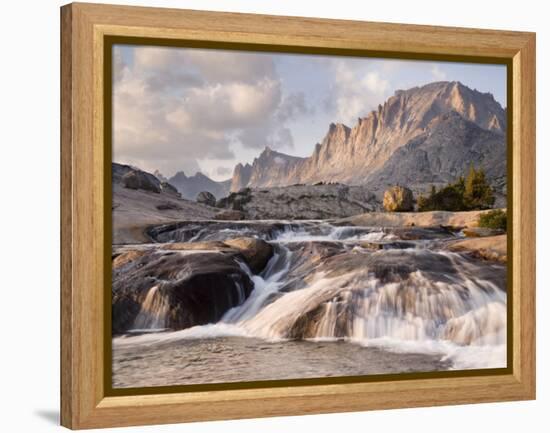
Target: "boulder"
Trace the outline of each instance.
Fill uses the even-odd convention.
[[[241,211],[237,210],[225,210],[218,213],[214,216],[214,219],[219,220],[232,221],[241,220],[245,219],[245,213]]]
[[[181,194],[178,191],[176,187],[165,181],[163,181],[162,183],[161,181],[161,186],[162,192],[177,198],[181,198]]]
[[[175,251],[148,251],[121,267],[113,268],[112,323],[113,334],[120,334],[136,328],[148,328],[147,314],[154,319],[155,327],[166,328],[177,330],[219,321],[228,310],[243,303],[253,290],[254,285],[247,273],[238,264],[239,253],[203,252],[190,252],[185,254]]]
[[[401,212],[412,211],[414,207],[413,193],[410,189],[405,187],[399,186],[393,186],[384,192],[383,203],[384,209],[389,212]]]
[[[197,195],[196,200],[199,204],[200,203],[213,207],[217,206],[216,205],[216,200],[215,196],[211,193],[207,191],[202,191]]]
[[[112,331],[113,335],[121,334],[131,329],[135,320],[141,309],[141,305],[136,296],[130,293],[122,293],[117,295],[113,294],[112,303]]]
[[[227,197],[222,198],[216,202],[215,206],[219,208],[233,209],[234,210],[244,211],[246,206],[252,199],[252,193],[250,188],[241,188],[238,192],[234,192],[230,193]]]
[[[237,238],[224,241],[225,244],[237,250],[241,253],[252,272],[257,273],[261,272],[265,267],[270,259],[273,255],[273,249],[272,245],[265,241],[255,238]]]
[[[375,250],[380,250],[384,249],[384,244],[380,242],[361,242],[360,241],[359,246],[366,249]]]
[[[220,241],[179,242],[167,243],[160,247],[165,250],[188,251],[195,251],[199,250],[206,251],[215,251],[229,253],[237,253],[242,256],[252,272],[257,273],[261,272],[265,267],[272,256],[274,251],[272,245],[267,242],[260,239],[244,237]]]
[[[160,182],[153,176],[141,171],[136,170],[132,170],[124,175],[122,179],[123,186],[129,189],[151,191],[149,192],[160,193],[161,191]]]
[[[112,261],[112,265],[113,269],[119,268],[133,261],[138,259],[143,256],[146,252],[142,250],[130,250],[132,251],[125,252],[114,256]]]

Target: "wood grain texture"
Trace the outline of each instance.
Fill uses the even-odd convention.
[[[60,229],[61,263],[61,320],[61,370],[60,374],[61,384],[61,424],[71,428],[72,422],[70,415],[73,411],[73,401],[76,396],[74,392],[72,368],[73,353],[72,346],[72,244],[71,240],[72,232],[72,113],[72,10],[64,7],[61,11],[61,80],[60,84],[61,98],[61,172],[61,225]]]
[[[513,215],[514,229],[513,285],[514,343],[514,373],[519,382],[524,386],[526,391],[534,398],[536,385],[535,380],[535,297],[535,273],[536,213],[535,204],[536,186],[535,109],[536,105],[535,86],[535,40],[534,35],[514,57],[513,62],[514,75],[513,114]]]
[[[331,20],[84,4],[73,4],[62,7],[61,112],[61,315],[61,422],[66,428],[83,428],[332,412],[529,399],[535,398],[535,38],[531,33]],[[513,286],[513,373],[504,375],[388,381],[381,382],[182,393],[119,397],[105,397],[103,361],[104,289],[102,256],[105,210],[104,193],[103,92],[103,42],[105,36],[124,36],[271,45],[304,48],[369,50],[395,56],[411,54],[487,57],[513,61],[512,138]]]

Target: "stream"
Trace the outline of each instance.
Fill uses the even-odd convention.
[[[132,328],[113,336],[113,387],[118,388],[303,378],[506,367],[506,266],[446,250],[446,243],[462,235],[442,228],[399,228],[336,226],[327,221],[192,221],[154,227],[149,234],[154,243],[116,246],[116,252],[143,251],[154,254],[161,266],[169,260],[200,260],[201,267],[225,252],[207,249],[174,252],[165,248],[176,242],[218,242],[245,237],[261,239],[272,245],[273,253],[264,269],[256,274],[238,256],[226,258],[235,262],[234,293],[229,301],[233,307],[226,310],[216,322],[177,330],[169,329],[173,305],[163,288],[163,279],[149,275]],[[132,264],[113,274],[114,286],[119,287],[129,284],[125,278],[133,272],[144,272]],[[176,267],[171,273],[182,279],[182,269]]]

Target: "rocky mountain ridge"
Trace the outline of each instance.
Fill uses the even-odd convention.
[[[474,164],[478,168],[483,168],[500,199],[497,206],[505,206],[504,198],[506,191],[506,148],[501,134],[482,128],[453,111],[438,117],[431,122],[426,131],[395,151],[382,167],[368,176],[365,183],[375,191],[381,191],[392,185],[404,185],[416,192],[424,191],[428,185],[442,186],[453,181],[468,172],[470,165]]]
[[[445,124],[438,119],[451,112],[478,128],[471,134],[477,134],[476,143],[489,133],[489,141],[498,147],[496,165],[504,169],[493,175],[497,179],[505,175],[505,153],[500,151],[505,146],[506,112],[490,93],[484,93],[471,89],[459,82],[434,82],[421,87],[416,87],[406,90],[399,90],[383,104],[366,116],[358,119],[357,124],[351,128],[343,124],[330,124],[327,134],[321,142],[316,144],[312,155],[306,158],[295,157],[274,151],[268,147],[250,164],[238,164],[235,168],[231,184],[231,191],[237,191],[244,187],[268,187],[292,185],[301,183],[312,184],[319,182],[340,182],[348,184],[378,184],[375,173],[388,174],[387,164],[393,156],[391,164],[395,164],[395,152],[415,139],[424,139],[435,126]],[[432,137],[430,146],[441,148],[439,158],[457,158],[463,162],[464,156],[456,154],[455,148],[463,148],[468,156],[476,156],[476,151],[469,150],[471,136],[467,134],[457,136],[438,134],[442,141],[437,145]],[[422,188],[426,187],[430,173],[420,172],[422,179],[411,179]],[[459,167],[459,161],[451,161],[449,165]],[[440,174],[433,172],[430,177],[436,177]],[[431,164],[432,169],[437,169],[437,164]]]
[[[320,183],[313,185],[298,184],[290,186],[263,188],[244,188],[215,203],[218,208],[240,211],[246,219],[301,220],[339,218],[375,211],[381,210],[381,203],[367,187],[358,185],[350,186],[338,183],[325,184]]]
[[[197,196],[200,192],[207,191],[214,195],[217,199],[223,197],[229,194],[232,179],[220,182],[212,180],[212,179],[200,172],[198,172],[192,176],[187,176],[182,170],[168,179],[168,183],[175,186],[184,199],[195,200]],[[159,175],[163,177],[158,171],[154,174],[160,179]]]

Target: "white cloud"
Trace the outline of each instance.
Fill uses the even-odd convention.
[[[217,167],[214,173],[219,176],[226,177],[226,178],[231,176],[233,172],[233,169],[229,167],[225,167],[221,166],[219,167]]]
[[[199,169],[200,161],[235,159],[233,147],[237,143],[246,148],[263,148],[266,144],[276,148],[293,146],[293,137],[285,123],[308,112],[303,95],[296,93],[283,95],[282,84],[270,55],[235,52],[149,47],[137,47],[133,49],[133,61],[131,65],[124,64],[121,48],[114,49],[113,132],[113,160],[133,164],[150,171],[158,168],[167,175],[183,169],[189,174]]]
[[[332,66],[334,73],[334,80],[331,91],[327,99],[327,106],[329,110],[334,112],[335,117],[335,121],[344,123],[353,126],[358,118],[365,116],[380,103],[389,96],[390,82],[386,79],[382,77],[378,71],[369,70],[370,63],[363,61],[353,61],[347,60],[334,60]]]
[[[369,72],[363,77],[362,84],[373,93],[383,95],[388,91],[389,86],[389,82],[381,78],[378,72]]]
[[[311,154],[314,143],[320,140],[330,122],[342,122],[351,126],[389,98],[396,89],[405,89],[439,80],[462,79],[463,71],[453,64],[406,60],[320,56],[276,55],[269,53],[259,53],[152,47],[119,47],[114,50],[113,66],[114,90],[114,160],[134,164],[148,170],[159,169],[168,176],[183,168],[188,175],[199,169],[220,178],[217,167],[233,167],[236,162],[250,162],[264,146],[304,156]],[[477,88],[485,88],[486,74],[480,72]],[[324,101],[325,109],[312,110],[311,105],[322,106]]]
[[[113,78],[114,82],[117,82],[121,80],[123,76],[127,71],[127,67],[124,63],[121,53],[119,50],[114,50],[113,57]]]
[[[297,93],[292,93],[286,96],[279,107],[277,115],[279,121],[284,122],[291,120],[304,115],[312,115],[315,113],[315,109],[307,105],[305,94],[302,92],[295,92]]]
[[[436,81],[443,81],[447,79],[447,74],[441,69],[439,65],[435,64],[437,65],[433,65],[430,71],[433,77]]]

